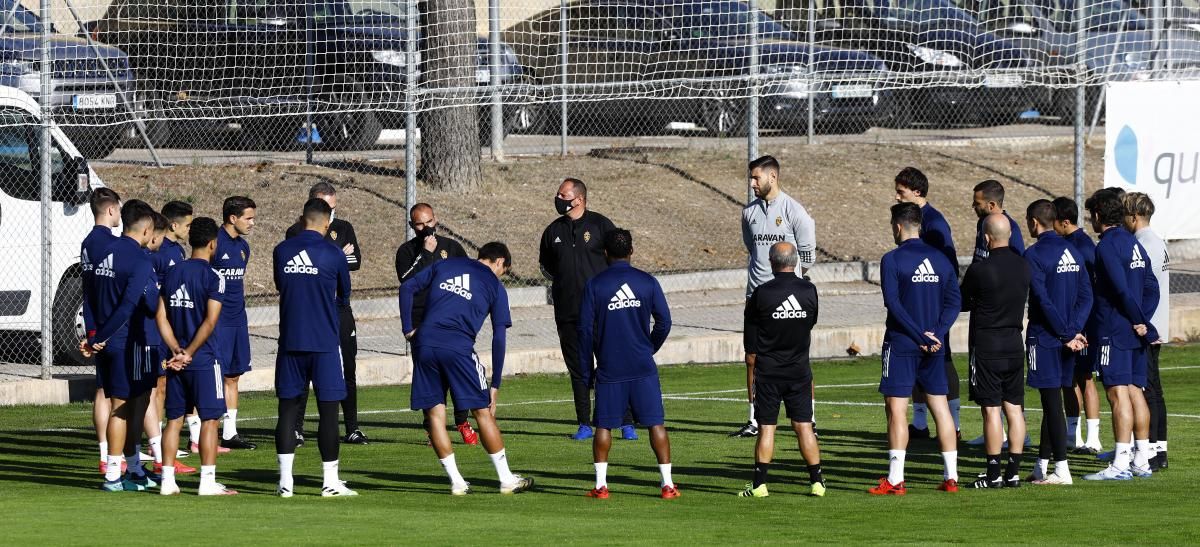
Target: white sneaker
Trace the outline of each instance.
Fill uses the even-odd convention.
[[[215,483],[214,485],[207,487],[201,486],[198,491],[198,495],[203,496],[221,496],[238,495],[237,491],[228,489],[222,483]]]
[[[293,492],[290,488],[286,488],[280,485],[277,489],[277,495],[283,498],[290,498],[294,496]]]
[[[1151,469],[1148,465],[1143,467],[1131,465],[1130,470],[1130,474],[1134,477],[1142,478],[1146,478],[1151,477],[1153,473]]]
[[[500,493],[505,495],[521,493],[526,491],[533,487],[535,481],[531,478],[526,478],[519,475],[514,475],[514,481],[509,484],[502,484],[500,488]]]
[[[191,455],[191,452],[184,450],[177,450],[176,459],[184,459]]]
[[[1103,470],[1097,473],[1084,476],[1084,480],[1097,481],[1120,480],[1131,480],[1132,478],[1130,471],[1125,470],[1121,470],[1112,465],[1110,465]]]
[[[181,491],[177,484],[173,479],[169,481],[164,481],[160,486],[160,494],[164,496],[177,495],[181,493]]]
[[[452,496],[463,496],[467,495],[471,493],[470,483],[465,482],[461,484],[452,484],[451,491]]]
[[[1044,478],[1037,481],[1033,481],[1033,484],[1042,485],[1073,485],[1073,480],[1070,474],[1065,475],[1065,477],[1056,472],[1048,475]]]
[[[335,486],[327,486],[323,487],[321,493],[322,497],[334,497],[353,496],[357,496],[358,493],[348,488],[347,487],[344,482],[339,481],[339,483]]]

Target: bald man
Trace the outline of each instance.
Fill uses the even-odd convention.
[[[971,486],[978,488],[1019,487],[1020,483],[1019,471],[1023,450],[1023,443],[1010,443],[1007,468],[1001,476],[1001,454],[1004,438],[1002,415],[1008,418],[1009,438],[1024,439],[1026,427],[1022,411],[1024,392],[1024,347],[1022,339],[1022,320],[1031,278],[1030,267],[1022,257],[1012,252],[995,252],[1010,247],[1011,227],[1007,215],[996,213],[985,216],[982,227],[989,255],[972,264],[965,274],[962,285],[963,311],[970,312],[969,347],[970,399],[979,404],[983,415],[986,462],[986,473]]]

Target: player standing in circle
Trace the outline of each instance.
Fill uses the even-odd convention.
[[[239,381],[241,376],[251,370],[251,359],[248,322],[245,307],[244,279],[250,256],[250,247],[245,238],[255,226],[256,214],[256,204],[250,198],[242,196],[225,198],[222,210],[223,225],[217,239],[217,248],[212,261],[213,268],[226,280],[226,297],[218,327],[217,336],[221,352],[218,358],[223,368],[227,412],[224,418],[221,446],[230,449],[255,449],[258,445],[241,437],[237,431]]]
[[[94,268],[91,261],[91,256],[98,256],[110,244],[119,238],[112,231],[121,225],[121,205],[119,195],[108,187],[95,188],[90,197],[90,208],[95,221],[93,229],[83,240],[80,251],[81,283],[83,302],[82,313],[85,326],[86,338],[80,343],[80,348],[85,354],[90,353],[87,348],[96,331],[95,314],[96,295],[94,288]],[[107,428],[111,410],[111,403],[106,393],[101,370],[97,365],[96,372],[96,389],[93,408],[93,421],[97,436],[100,455],[99,469],[102,474],[106,471],[108,453]]]
[[[1158,282],[1160,298],[1150,320],[1160,336],[1147,347],[1147,386],[1144,392],[1150,416],[1149,440],[1155,455],[1150,458],[1151,468],[1155,470],[1167,469],[1167,413],[1159,370],[1159,357],[1162,345],[1169,342],[1170,311],[1169,306],[1170,290],[1169,259],[1166,244],[1150,227],[1150,220],[1155,211],[1154,203],[1148,195],[1138,192],[1127,193],[1124,199],[1126,211],[1126,228],[1133,233],[1147,253],[1147,259]]]

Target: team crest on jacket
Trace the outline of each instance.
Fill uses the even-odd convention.
[[[336,241],[338,237],[338,235],[336,231],[332,230],[329,232],[331,240]]]
[[[241,254],[241,258],[243,262],[246,261],[247,257],[246,258],[246,253],[243,249],[240,254]]]
[[[585,242],[586,243],[590,242],[591,236],[590,231],[585,231],[583,235],[583,238]]]
[[[444,259],[448,258],[448,253],[447,251],[443,249],[440,253],[441,258]]]
[[[777,227],[781,226],[783,220],[781,216],[777,216],[776,220],[775,218],[775,223]]]

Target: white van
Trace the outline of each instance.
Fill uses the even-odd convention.
[[[83,335],[82,300],[79,266],[81,244],[94,222],[88,203],[90,189],[104,186],[83,156],[57,125],[51,124],[52,201],[51,207],[52,276],[51,302],[43,302],[41,292],[42,240],[40,190],[40,106],[25,92],[11,87],[0,87],[0,257],[0,331],[40,332],[42,313],[52,313],[55,364],[86,364],[76,349]]]

